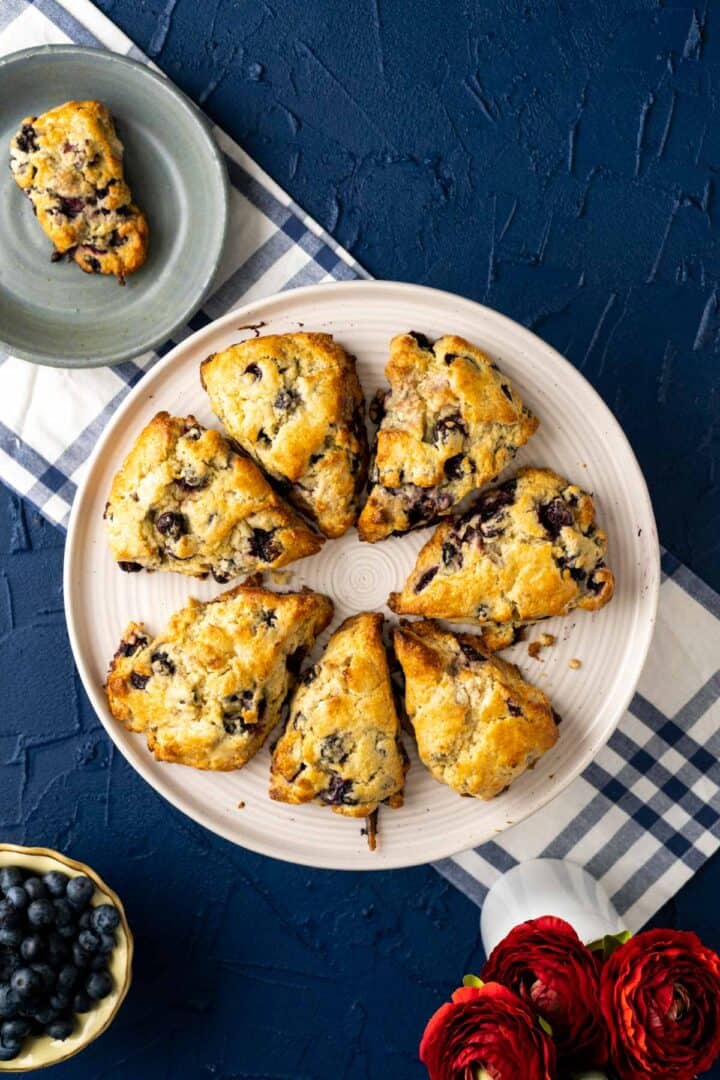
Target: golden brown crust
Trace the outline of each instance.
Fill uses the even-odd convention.
[[[41,227],[54,244],[56,255],[68,254],[87,273],[113,274],[121,281],[142,266],[147,256],[148,228],[145,216],[133,202],[131,192],[124,178],[122,165],[123,147],[116,133],[113,119],[107,108],[98,101],[70,101],[39,116],[26,118],[11,142],[11,168],[16,181],[30,199]]]
[[[122,568],[172,571],[193,576],[212,574],[220,582],[281,566],[319,551],[323,542],[275,492],[255,464],[246,456],[236,452],[224,436],[199,424],[192,416],[179,418],[160,411],[143,430],[113,481],[105,513],[106,527],[112,555]]]
[[[327,537],[340,537],[354,523],[358,512],[358,498],[366,480],[368,454],[363,397],[353,358],[327,334],[298,333],[254,338],[207,358],[201,366],[201,378],[214,411],[232,437],[277,481],[287,486],[287,497],[301,510],[310,515]]]
[[[295,805],[314,800],[333,807],[334,812],[353,817],[368,817],[382,801],[394,806],[401,805],[407,760],[401,743],[386,654],[382,638],[383,615],[375,613],[363,613],[347,619],[332,636],[320,661],[306,673],[293,696],[287,726],[275,749],[272,757],[270,798]]]
[[[145,733],[149,748],[157,759],[212,770],[230,770],[240,768],[258,751],[280,718],[281,710],[303,658],[332,617],[333,605],[327,597],[310,592],[278,594],[254,585],[240,585],[205,604],[191,598],[186,606],[172,616],[164,632],[151,639],[142,623],[130,623],[111,663],[105,690],[112,715],[132,731]]]
[[[572,609],[598,610],[612,598],[615,578],[604,562],[607,545],[606,534],[596,527],[592,497],[548,469],[525,468],[512,479],[482,495],[467,515],[440,524],[419,554],[415,566],[402,591],[391,594],[388,603],[395,612],[480,624],[485,646],[495,650],[511,643],[519,626],[547,617],[568,614]]]
[[[461,794],[488,800],[499,794],[557,741],[558,733],[550,703],[541,690],[524,681],[517,668],[486,651],[476,635],[450,633],[429,620],[402,624],[394,630],[394,647],[405,676],[406,709],[416,735],[420,758],[436,778]]]
[[[385,374],[391,387],[384,404],[385,412],[378,432],[371,473],[372,489],[358,521],[359,538],[371,542],[424,525],[451,513],[465,496],[494,479],[539,426],[508,379],[480,349],[454,334],[441,337],[432,345],[421,335],[410,333],[393,338]]]

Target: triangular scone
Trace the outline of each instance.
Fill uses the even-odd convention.
[[[212,770],[239,769],[253,757],[278,722],[284,702],[296,678],[303,658],[332,617],[333,603],[326,597],[309,591],[279,594],[253,585],[240,585],[205,604],[191,598],[185,607],[173,615],[164,631],[153,639],[142,625],[131,622],[111,663],[106,688],[111,714],[133,731],[146,733],[148,746],[157,759]]]
[[[203,428],[193,417],[179,418],[162,411],[144,428],[114,480],[104,515],[112,555],[123,570],[167,570],[194,576],[212,574],[219,583],[281,566],[319,551],[324,539],[313,532],[273,489],[253,461],[233,448],[228,440],[217,431]]]
[[[340,537],[355,522],[367,474],[368,451],[363,396],[352,357],[327,334],[296,333],[258,337],[211,356],[201,364],[201,378],[213,409],[230,435],[259,463],[295,505],[310,516],[327,537]]]
[[[524,681],[516,667],[485,651],[476,636],[444,632],[435,622],[423,621],[402,624],[394,630],[394,648],[404,673],[406,710],[415,732],[420,757],[436,779],[462,794],[488,800],[501,792],[557,742],[558,732],[550,702],[541,690]]]
[[[386,373],[391,389],[386,396],[371,469],[371,490],[358,522],[360,539],[372,542],[430,523],[451,513],[465,496],[494,479],[539,426],[501,370],[477,347],[457,336],[444,336],[432,344],[422,335],[410,332],[392,339]]]
[[[416,564],[401,593],[390,594],[389,605],[395,612],[480,624],[485,646],[493,650],[511,644],[521,626],[544,618],[568,614],[572,609],[598,610],[611,599],[614,589],[614,575],[604,562],[608,538],[595,524],[595,511],[591,496],[548,469],[526,468],[502,485],[483,494],[467,514],[440,524],[418,555]]]
[[[399,736],[399,727],[382,636],[383,617],[377,613],[363,613],[347,619],[332,636],[320,661],[305,674],[293,696],[287,726],[273,753],[270,795],[275,800],[296,804],[315,800],[332,807],[335,812],[353,817],[369,816],[383,801],[394,807],[401,806],[407,760]]]

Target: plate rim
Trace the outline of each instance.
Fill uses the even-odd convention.
[[[272,294],[233,309],[179,343],[150,370],[155,373],[171,366],[180,352],[201,342],[226,326],[234,326],[240,320],[250,320],[254,309],[280,301],[286,296],[310,300],[319,293],[380,290],[424,295],[474,308],[478,317],[511,329],[520,335],[520,344],[535,350],[541,349],[584,382],[604,416],[624,444],[628,466],[634,468],[647,522],[652,528],[652,561],[648,568],[648,588],[644,603],[647,610],[642,640],[633,642],[632,658],[634,669],[625,692],[618,701],[615,717],[600,736],[593,739],[585,752],[570,768],[560,787],[553,786],[530,802],[527,809],[514,815],[512,826],[520,824],[563,793],[594,759],[616,729],[634,694],[650,648],[657,618],[660,584],[660,549],[652,503],[643,472],[625,432],[607,404],[584,375],[552,346],[530,330],[504,314],[466,297],[426,285],[378,279],[356,280],[315,284]],[[350,858],[329,860],[321,856],[296,858],[264,842],[239,840],[235,831],[220,822],[208,823],[201,812],[190,812],[163,785],[155,783],[154,758],[147,751],[133,760],[127,756],[120,740],[121,730],[111,722],[102,690],[87,667],[80,647],[73,606],[71,580],[77,545],[82,504],[87,495],[91,475],[122,418],[142,394],[145,380],[141,379],[126,397],[105,428],[88,461],[71,509],[64,555],[63,588],[66,624],[74,660],[86,693],[101,724],[122,755],[156,793],[187,817],[238,847],[289,863],[323,869],[355,871],[382,871],[424,865],[476,847],[505,831],[479,836],[468,844],[432,854],[427,858],[397,856],[390,862],[360,866]]]
[[[200,131],[205,142],[208,156],[208,182],[216,184],[221,197],[218,209],[218,244],[201,290],[169,328],[161,333],[156,333],[143,344],[129,349],[107,350],[99,358],[96,352],[91,358],[79,360],[68,357],[57,358],[55,353],[14,346],[6,340],[0,326],[0,346],[10,355],[40,365],[58,369],[79,370],[116,365],[152,350],[172,337],[177,330],[185,326],[206,300],[212,288],[223,256],[228,233],[230,209],[230,183],[224,155],[212,133],[213,125],[192,100],[168,77],[156,70],[149,64],[101,47],[76,45],[71,43],[48,43],[15,51],[0,57],[0,81],[6,67],[37,57],[64,54],[86,56],[90,54],[101,63],[114,63],[138,72],[168,93],[182,106],[192,124]]]

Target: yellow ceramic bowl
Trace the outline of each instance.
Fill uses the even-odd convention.
[[[115,984],[112,993],[87,1013],[76,1015],[76,1029],[69,1038],[62,1041],[43,1036],[30,1038],[26,1041],[24,1050],[14,1059],[8,1062],[0,1062],[0,1073],[25,1072],[63,1062],[82,1050],[107,1029],[117,1013],[129,989],[131,978],[133,940],[122,904],[119,898],[90,867],[51,849],[24,847],[0,842],[0,867],[15,865],[31,871],[40,876],[52,870],[59,870],[71,876],[86,875],[95,883],[96,891],[92,901],[93,906],[105,903],[112,903],[119,912],[121,923],[116,931],[117,945],[112,954],[109,969]]]

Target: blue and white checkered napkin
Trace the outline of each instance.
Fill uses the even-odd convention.
[[[720,846],[720,677],[720,598],[666,553],[656,634],[637,694],[616,732],[585,773],[549,805],[493,842],[436,864],[439,871],[479,905],[497,875],[521,860],[542,855],[569,858],[584,865],[603,883],[631,930],[641,926]],[[128,391],[157,358],[185,336],[243,302],[302,284],[366,276],[363,270],[222,132],[215,128],[215,137],[226,154],[232,183],[231,235],[216,291],[183,331],[157,351],[115,367],[85,371],[64,371],[35,367],[13,357],[0,356],[0,477],[60,526],[64,526],[84,464],[104,425]],[[145,61],[127,37],[86,0],[0,0],[0,55],[38,44],[68,42],[102,46]],[[58,417],[57,400],[64,402]]]

